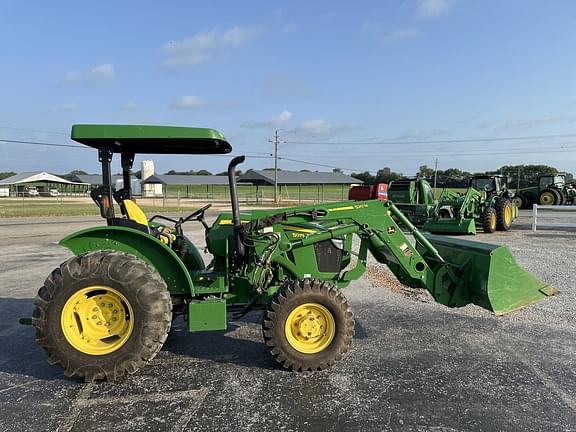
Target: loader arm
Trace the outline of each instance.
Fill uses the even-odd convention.
[[[511,312],[555,293],[554,289],[517,265],[510,252],[506,247],[450,238],[425,235],[416,228],[392,202],[373,201],[355,202],[344,202],[297,208],[291,211],[254,219],[250,224],[244,226],[246,232],[262,231],[273,237],[277,234],[274,244],[255,248],[257,257],[257,266],[263,267],[271,262],[281,263],[286,261],[285,255],[290,251],[294,252],[328,240],[345,238],[352,235],[358,236],[360,240],[357,266],[341,275],[339,281],[350,280],[360,277],[365,268],[367,250],[380,263],[387,265],[400,282],[412,287],[426,288],[438,302],[450,307],[462,306],[473,303],[499,314]],[[311,230],[300,238],[287,241],[280,235],[286,227],[312,222],[326,228],[318,231]],[[400,226],[414,236],[415,244],[410,241]],[[288,269],[299,278],[298,268]],[[264,269],[259,280],[264,285]]]

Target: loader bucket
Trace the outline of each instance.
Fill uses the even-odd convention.
[[[502,315],[522,308],[557,293],[557,289],[540,280],[517,264],[509,249],[505,246],[501,246],[453,238],[430,235],[425,236],[438,251],[445,261],[451,265],[459,268],[462,285],[458,298],[462,304],[472,303],[494,312],[497,315]]]
[[[422,230],[432,233],[459,234],[476,234],[476,225],[474,219],[463,219],[459,220],[453,219],[439,219],[435,220],[430,220],[425,223]]]

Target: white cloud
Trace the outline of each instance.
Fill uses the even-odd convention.
[[[500,122],[486,122],[482,125],[486,127],[493,126],[494,132],[518,131],[557,124],[569,123],[572,124],[576,121],[576,114],[563,113],[561,114],[513,120],[508,120]]]
[[[250,122],[246,122],[243,126],[250,129],[271,128],[277,128],[288,123],[292,119],[293,115],[290,111],[285,110],[276,116],[268,119]]]
[[[52,108],[52,111],[61,112],[70,112],[75,111],[79,108],[77,104],[75,103],[68,103]]]
[[[408,28],[404,29],[401,29],[388,34],[382,37],[382,42],[392,42],[406,39],[410,39],[417,38],[421,36],[420,30],[413,28]]]
[[[141,104],[131,101],[125,103],[120,107],[122,110],[131,111],[139,110],[143,108]]]
[[[328,122],[322,119],[311,119],[302,122],[295,128],[290,131],[294,136],[304,138],[327,139],[340,138],[338,139],[348,136],[352,133],[356,133],[362,128],[358,126],[346,125],[344,124],[335,126]]]
[[[171,68],[185,66],[191,66],[209,62],[213,60],[216,55],[230,49],[237,48],[250,42],[262,34],[263,28],[258,26],[247,28],[237,26],[223,31],[216,29],[207,32],[203,32],[181,40],[167,43],[162,47],[162,52],[165,58],[161,66]]]
[[[192,95],[185,95],[177,101],[170,105],[170,108],[177,109],[196,109],[201,108],[206,106],[206,102],[200,98],[196,96]]]
[[[437,17],[444,14],[448,12],[455,0],[419,0],[417,8],[417,12],[419,16],[426,17]]]
[[[62,84],[75,84],[82,83],[89,84],[110,82],[115,76],[115,70],[113,64],[108,63],[95,66],[87,70],[79,71],[73,70],[66,72],[62,80]]]
[[[320,119],[312,119],[314,120],[309,120],[302,122],[298,129],[298,131],[304,134],[309,135],[319,135],[326,134],[331,128],[330,124],[324,120]]]
[[[280,33],[283,34],[291,33],[296,31],[297,29],[297,25],[292,21],[290,22],[289,22],[280,29]]]

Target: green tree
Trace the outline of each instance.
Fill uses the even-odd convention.
[[[358,179],[362,181],[366,184],[374,184],[375,180],[375,177],[367,171],[363,171],[365,172],[356,173],[352,173],[351,176]]]
[[[0,180],[16,175],[16,173],[14,172],[0,172]]]
[[[434,169],[426,165],[422,165],[421,167],[420,165],[417,175],[428,179],[432,179],[434,176]]]
[[[393,171],[389,167],[385,167],[380,170],[377,173],[374,180],[374,183],[388,183],[393,180],[396,180],[402,177],[402,175]]]

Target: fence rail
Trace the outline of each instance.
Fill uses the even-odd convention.
[[[538,227],[553,228],[576,228],[576,205],[566,206],[542,205],[534,204],[532,211],[532,231],[536,232]],[[568,223],[559,223],[557,222],[568,219]],[[540,221],[544,218],[544,222]]]

